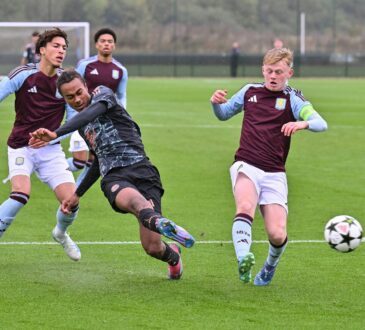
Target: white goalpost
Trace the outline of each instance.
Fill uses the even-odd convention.
[[[32,32],[37,31],[41,33],[45,30],[58,27],[65,31],[68,35],[69,45],[64,66],[75,66],[79,60],[90,56],[90,24],[87,22],[0,22],[0,45],[3,45],[0,49],[0,75],[6,75],[15,67],[20,64],[22,54],[26,44],[30,42]]]

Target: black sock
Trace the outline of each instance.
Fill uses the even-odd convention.
[[[152,209],[146,208],[147,209],[142,209],[139,213],[138,218],[142,225],[147,228],[157,233],[160,233],[156,227],[156,220],[160,218],[161,218],[161,214],[160,214],[156,212]]]
[[[178,264],[179,260],[180,257],[178,253],[173,250],[167,243],[163,241],[166,247],[165,251],[160,260],[161,260],[168,263],[169,265],[174,266]]]

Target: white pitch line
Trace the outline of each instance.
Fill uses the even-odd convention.
[[[140,245],[140,241],[83,241],[75,242],[79,245]],[[47,242],[23,242],[20,241],[16,242],[0,242],[0,245],[58,245],[59,243],[49,241]],[[314,243],[327,243],[323,240],[292,240],[288,242],[291,244]],[[232,241],[223,241],[215,240],[213,241],[196,241],[195,245],[196,244],[232,244]],[[263,244],[267,244],[269,241],[261,240],[253,241],[253,243]]]

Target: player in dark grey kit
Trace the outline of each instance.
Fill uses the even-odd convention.
[[[43,146],[45,142],[48,142],[77,129],[88,145],[95,158],[88,173],[80,184],[73,196],[62,203],[63,211],[68,212],[79,203],[79,199],[101,175],[101,187],[106,197],[115,211],[134,214],[140,222],[140,234],[142,245],[148,254],[169,264],[169,279],[180,279],[182,272],[182,265],[179,247],[175,244],[168,245],[161,240],[160,234],[176,241],[186,247],[191,247],[194,243],[194,238],[186,231],[161,215],[161,198],[163,191],[158,171],[151,163],[145,153],[141,138],[140,129],[127,112],[117,101],[112,90],[103,86],[96,87],[91,98],[84,80],[74,69],[62,73],[57,83],[60,91],[69,105],[80,113],[67,123],[53,132],[49,130],[41,128],[32,133],[29,144],[36,148]]]
[[[264,78],[264,83],[246,85],[228,100],[226,90],[216,90],[211,98],[212,107],[215,114],[220,120],[226,120],[239,113],[244,111],[244,116],[239,147],[235,155],[235,161],[230,170],[232,185],[236,206],[236,211],[232,231],[233,241],[238,262],[239,278],[246,283],[251,281],[251,269],[256,260],[250,250],[252,240],[251,233],[251,227],[257,204],[265,220],[265,227],[269,240],[269,252],[265,264],[254,280],[254,284],[260,286],[267,285],[271,282],[279,260],[285,249],[287,242],[287,182],[285,170],[285,163],[289,151],[291,135],[300,130],[306,129],[316,132],[327,130],[327,124],[323,119],[313,108],[310,102],[306,101],[300,91],[293,89],[286,84],[293,74],[293,55],[291,51],[285,48],[269,50],[264,57],[262,71]]]
[[[60,144],[48,145],[40,150],[35,150],[28,147],[29,133],[40,127],[45,127],[51,130],[55,130],[60,126],[65,114],[65,101],[57,91],[56,82],[61,70],[60,68],[65,57],[68,44],[66,33],[58,28],[44,32],[39,37],[36,48],[36,53],[40,55],[40,62],[36,64],[29,64],[15,68],[8,77],[2,80],[0,86],[0,102],[9,95],[15,92],[15,109],[16,115],[13,129],[8,139],[8,164],[12,190],[9,198],[0,205],[0,238],[11,224],[17,214],[27,203],[30,195],[31,187],[30,175],[35,172],[40,180],[48,185],[54,192],[59,201],[69,198],[76,189],[72,173],[68,169],[68,165]],[[61,244],[69,257],[76,261],[82,257],[79,249],[66,232],[67,227],[73,222],[77,215],[78,208],[76,204],[70,214],[65,214],[59,209],[57,213],[57,224],[52,233],[55,240]],[[74,110],[70,109],[67,114],[69,118]]]
[[[126,110],[127,100],[127,92],[126,92],[128,77],[127,69],[113,57],[113,51],[115,50],[117,39],[115,32],[111,29],[107,28],[102,28],[96,32],[94,36],[95,46],[97,50],[97,55],[79,61],[76,70],[86,81],[89,93],[90,93],[97,87],[101,85],[109,87],[115,94],[118,101]],[[88,147],[77,131],[71,135],[69,152],[72,152],[72,158],[68,158],[69,167],[71,171],[83,170],[77,179],[78,185],[87,172],[92,162],[92,155],[88,160]]]

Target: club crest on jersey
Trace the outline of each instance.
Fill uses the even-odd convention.
[[[275,109],[280,110],[284,110],[286,106],[286,101],[288,101],[284,98],[277,98],[276,101],[275,105]]]
[[[119,71],[117,70],[112,70],[112,78],[114,79],[118,79],[119,77]]]

